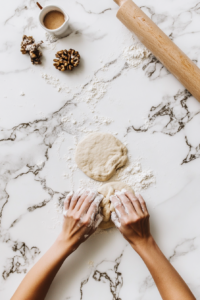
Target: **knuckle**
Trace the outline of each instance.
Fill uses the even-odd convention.
[[[76,213],[73,217],[75,221],[79,221],[80,220],[80,216],[77,214]]]
[[[126,221],[122,219],[121,222],[122,226],[126,226]]]
[[[116,208],[119,210],[121,207],[122,206],[118,203],[115,205],[115,209]]]
[[[136,199],[133,200],[133,205],[137,207],[139,203],[140,202]]]
[[[125,226],[129,226],[132,222],[129,218],[125,218],[123,221]]]
[[[134,223],[138,223],[141,219],[141,217],[137,216],[134,218]]]
[[[71,211],[69,209],[67,212],[67,216],[70,218],[73,216]]]
[[[89,219],[85,219],[83,222],[84,226],[88,227],[90,223],[90,220]]]

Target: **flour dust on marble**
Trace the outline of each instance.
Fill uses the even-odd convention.
[[[151,55],[151,52],[145,47],[140,43],[136,43],[136,44],[130,46],[124,49],[122,56],[127,62],[127,63],[133,67],[137,67],[146,59]]]
[[[42,73],[41,76],[45,81],[45,82],[53,87],[59,92],[71,93],[71,89],[66,84],[62,84],[59,79],[51,75],[49,75],[46,73]]]
[[[86,84],[76,87],[80,92],[74,95],[77,103],[82,102],[86,102],[90,108],[90,109],[95,110],[95,108],[98,103],[104,96],[106,94],[109,87],[109,83],[116,79],[117,77],[121,76],[123,71],[130,68],[134,67],[138,67],[140,65],[152,55],[150,51],[139,42],[134,40],[134,44],[128,47],[125,47],[122,53],[118,58],[103,65],[100,69],[95,72],[93,77]],[[52,76],[52,75],[45,73],[40,74],[44,80],[53,87],[57,89],[58,92],[71,93],[71,88],[65,84],[61,83],[59,79]],[[125,64],[120,73],[115,75],[111,80],[107,80],[103,77],[98,75],[102,70],[104,74],[108,72],[112,66],[118,63],[120,61],[125,61]]]
[[[140,192],[150,187],[151,186],[156,184],[156,179],[153,171],[149,169],[145,170],[142,169],[142,163],[141,165],[142,158],[138,158],[133,160],[129,158],[129,163],[123,168],[117,170],[116,174],[113,178],[114,181],[116,177],[117,181],[121,181],[125,183],[131,187],[135,192]]]
[[[52,51],[56,49],[58,42],[59,38],[55,36],[55,35],[48,32],[45,32],[45,40],[43,44],[42,43],[42,48],[44,48],[48,50],[52,50]]]

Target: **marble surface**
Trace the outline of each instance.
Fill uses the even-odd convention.
[[[59,0],[55,2],[62,6],[70,16],[70,25],[66,38],[49,40],[38,21],[38,9],[32,0],[5,1],[0,13],[1,38],[0,51],[1,62],[0,71],[1,82],[0,121],[0,272],[0,299],[9,300],[25,274],[54,241],[60,229],[62,217],[61,211],[63,200],[72,188],[76,189],[80,184],[91,184],[83,173],[76,168],[73,155],[77,142],[89,132],[96,130],[115,133],[121,141],[126,142],[130,159],[141,158],[142,170],[152,170],[157,182],[141,192],[147,203],[151,216],[151,226],[153,235],[166,256],[179,272],[190,287],[196,298],[200,300],[200,217],[200,104],[184,88],[152,55],[136,68],[127,63],[122,54],[125,48],[138,42],[134,36],[115,17],[118,7],[112,0],[93,1],[89,0],[67,1]],[[161,298],[153,281],[145,265],[116,229],[97,233],[77,250],[65,263],[57,275],[46,298],[48,300],[81,299],[130,300],[157,300]],[[141,0],[136,2],[200,68],[200,2],[196,0]],[[79,67],[71,73],[60,73],[51,65],[55,52],[65,48],[74,48],[79,51],[82,59]],[[42,66],[32,66],[29,57],[20,53],[20,45],[23,34],[33,35],[35,39],[44,41]],[[41,0],[43,6],[54,2]]]

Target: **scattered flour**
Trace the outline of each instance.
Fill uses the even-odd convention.
[[[52,86],[56,89],[57,89],[58,92],[62,92],[69,93],[71,92],[71,89],[66,85],[61,83],[59,79],[45,73],[42,73],[41,76],[45,81],[48,84]]]
[[[141,44],[137,43],[137,44],[130,46],[124,49],[122,56],[127,62],[130,65],[134,67],[135,67],[139,66],[142,62],[142,61],[146,59],[150,56],[151,52]]]
[[[156,183],[156,179],[154,175],[152,170],[142,170],[141,162],[141,158],[136,160],[135,160],[127,166],[118,170],[114,176],[108,181],[121,181],[132,187],[135,192],[139,192],[142,190],[146,189],[152,185]],[[103,183],[90,179],[81,179],[79,183],[79,188],[90,188],[94,190],[99,188],[99,187],[103,185]]]
[[[126,167],[123,168],[118,170],[116,175],[115,176],[115,180],[123,181],[125,183],[131,187],[132,187],[135,192],[139,192],[144,189],[146,189],[151,185],[156,183],[156,179],[154,175],[152,170],[142,170],[141,162],[141,159],[136,159],[138,160],[135,160]]]
[[[89,267],[93,267],[94,265],[94,261],[90,260],[89,260],[87,264],[88,264]]]
[[[95,115],[93,116],[93,120],[96,124],[100,125],[104,124],[108,125],[112,123],[114,120],[113,120],[109,118],[104,117],[104,116]]]
[[[100,182],[90,179],[81,179],[79,182],[79,188],[86,188],[86,187],[93,190],[98,190],[99,187],[103,185],[103,184],[104,183]]]
[[[149,129],[152,125],[152,121],[148,120],[150,119],[145,119],[144,117],[144,123],[142,127],[144,130],[145,130]]]
[[[42,45],[42,48],[45,48],[49,50],[55,50],[57,45],[58,38],[54,35],[50,33],[46,32],[45,35],[45,41]]]
[[[108,83],[104,82],[104,80],[102,79],[100,79],[95,76],[94,76],[92,80],[87,84],[83,86],[82,85],[82,90],[81,94],[78,98],[78,102],[86,102],[86,103],[94,108],[95,108],[96,104],[102,99],[107,91]]]

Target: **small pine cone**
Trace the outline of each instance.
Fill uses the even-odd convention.
[[[71,72],[73,69],[73,68],[78,66],[80,61],[80,57],[79,52],[72,49],[68,49],[70,50],[64,50],[58,51],[55,55],[57,59],[53,59],[54,63],[53,65],[56,66],[54,67],[60,71],[70,70]]]
[[[42,53],[40,50],[36,49],[37,50],[31,50],[29,53],[31,60],[32,64],[39,65],[37,64],[41,64],[40,57],[41,59]]]
[[[22,54],[24,54],[28,53],[30,56],[32,64],[41,64],[40,57],[41,59],[42,53],[39,49],[43,41],[41,41],[37,43],[35,43],[35,41],[32,36],[26,37],[28,36],[24,35],[23,38],[21,45],[21,50]]]
[[[21,46],[21,50],[20,50],[22,53],[23,54],[29,53],[28,49],[27,51],[26,48],[27,46],[33,44],[35,41],[32,36],[28,36],[24,35],[22,39]]]

